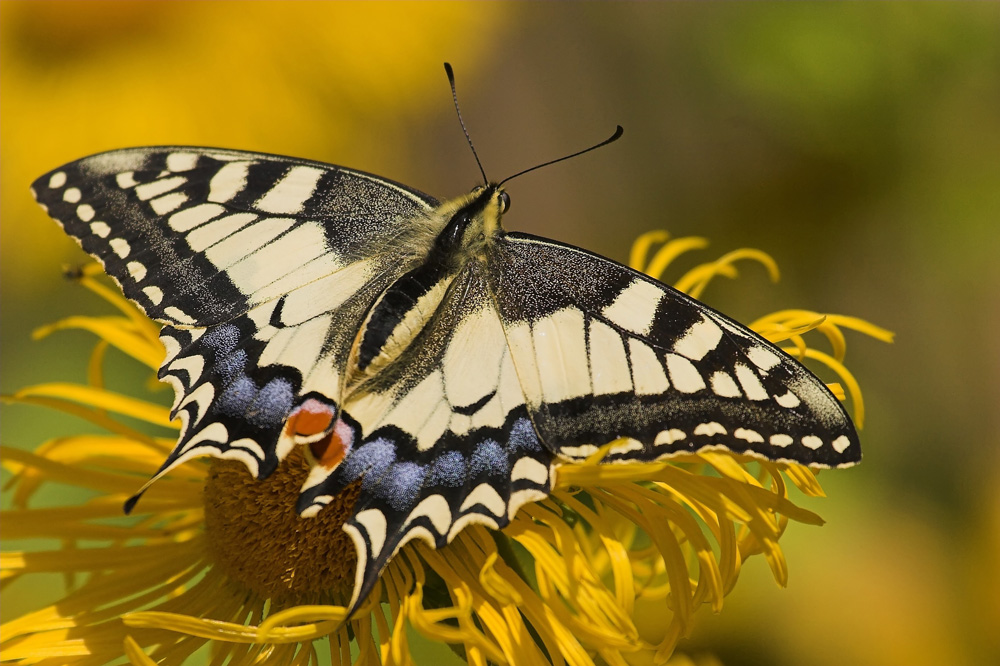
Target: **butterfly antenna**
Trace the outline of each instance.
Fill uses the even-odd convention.
[[[540,164],[517,173],[502,180],[499,184],[502,184],[512,179],[538,169],[578,156],[609,144],[619,139],[623,134],[623,128],[619,125],[613,135],[607,139],[597,144],[572,154]]]
[[[445,62],[444,65],[451,88],[455,107],[460,123],[484,180],[484,185],[489,182],[465,124],[461,114],[457,96],[455,80],[453,69],[450,63]]]

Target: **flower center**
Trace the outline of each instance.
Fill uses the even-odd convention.
[[[256,480],[239,461],[215,460],[210,469],[204,491],[208,551],[213,562],[231,578],[263,598],[292,603],[345,602],[350,598],[356,565],[356,553],[353,541],[341,528],[351,514],[360,490],[358,482],[349,486],[313,518],[300,518],[295,510],[296,498],[309,470],[309,465],[299,447],[295,447],[274,473],[265,480]]]

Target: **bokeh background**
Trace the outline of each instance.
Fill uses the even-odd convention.
[[[829,497],[807,504],[829,520],[823,529],[794,525],[784,542],[791,569],[789,588],[778,590],[761,561],[751,561],[720,616],[705,612],[685,651],[715,653],[726,665],[983,664],[1000,662],[1000,18],[1000,4],[725,4],[411,4],[68,2],[0,2],[0,157],[2,390],[6,393],[33,382],[84,379],[90,338],[80,333],[31,342],[32,329],[71,313],[104,311],[105,306],[61,278],[61,266],[84,257],[32,201],[27,186],[38,174],[86,154],[130,145],[197,144],[273,152],[344,164],[390,177],[443,198],[466,192],[480,178],[455,118],[441,62],[454,63],[465,117],[489,175],[495,179],[604,139],[620,123],[626,136],[613,146],[512,182],[508,226],[568,241],[624,261],[633,237],[653,227],[712,239],[712,250],[692,263],[744,245],[761,248],[775,256],[784,274],[775,286],[753,265],[737,281],[713,283],[704,299],[745,321],[777,308],[798,307],[858,315],[897,332],[893,346],[853,335],[847,360],[864,387],[868,413],[863,466],[821,476]],[[86,427],[35,408],[6,407],[3,416],[3,444],[34,448],[43,438]],[[60,579],[5,594],[4,619],[59,593]]]

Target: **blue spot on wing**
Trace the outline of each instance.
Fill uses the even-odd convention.
[[[224,415],[235,418],[244,416],[257,394],[257,388],[254,382],[247,376],[243,376],[230,383],[214,403],[215,410]]]
[[[525,418],[520,418],[512,425],[508,439],[508,446],[514,453],[529,452],[540,452],[542,447],[531,421]]]
[[[457,451],[447,451],[430,463],[427,481],[429,486],[462,487],[466,477],[466,462],[464,456]]]
[[[272,428],[280,425],[291,410],[295,395],[293,387],[289,381],[281,378],[276,378],[269,381],[258,393],[251,407],[246,414],[246,418],[252,425],[262,428]]]
[[[482,476],[503,477],[509,473],[509,462],[507,453],[499,443],[491,439],[487,439],[478,445],[471,459],[469,473],[472,478],[478,478]]]
[[[224,381],[230,381],[234,377],[245,372],[248,361],[248,354],[242,349],[238,349],[232,352],[217,358],[213,365],[213,369],[220,378]]]
[[[389,468],[396,461],[396,450],[394,444],[389,440],[380,438],[364,445],[352,452],[338,468],[339,475],[347,484],[363,476],[362,490],[367,493],[373,492],[381,478]]]
[[[425,469],[415,462],[403,462],[393,464],[381,478],[376,491],[377,495],[385,499],[393,510],[401,512],[407,511],[415,505],[425,476]]]
[[[211,328],[199,340],[200,343],[216,352],[217,355],[226,355],[233,351],[239,343],[240,335],[240,331],[238,327],[231,324]]]

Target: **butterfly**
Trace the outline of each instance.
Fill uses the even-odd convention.
[[[195,456],[240,460],[258,479],[268,476],[295,447],[302,447],[312,467],[296,503],[301,517],[313,516],[350,484],[360,482],[361,492],[345,528],[359,552],[352,607],[364,599],[393,555],[414,536],[440,549],[471,523],[502,529],[521,506],[548,496],[558,465],[581,461],[613,441],[604,464],[660,460],[713,447],[772,461],[791,461],[818,468],[850,466],[861,459],[858,436],[844,408],[819,379],[768,341],[708,306],[630,268],[585,250],[501,227],[511,199],[501,184],[487,182],[463,196],[442,202],[391,180],[344,167],[296,158],[204,147],[142,147],[100,153],[72,162],[41,176],[31,187],[37,202],[93,257],[148,316],[161,323],[166,356],[158,375],[176,389],[172,415],[182,423],[178,441],[154,479]]]

